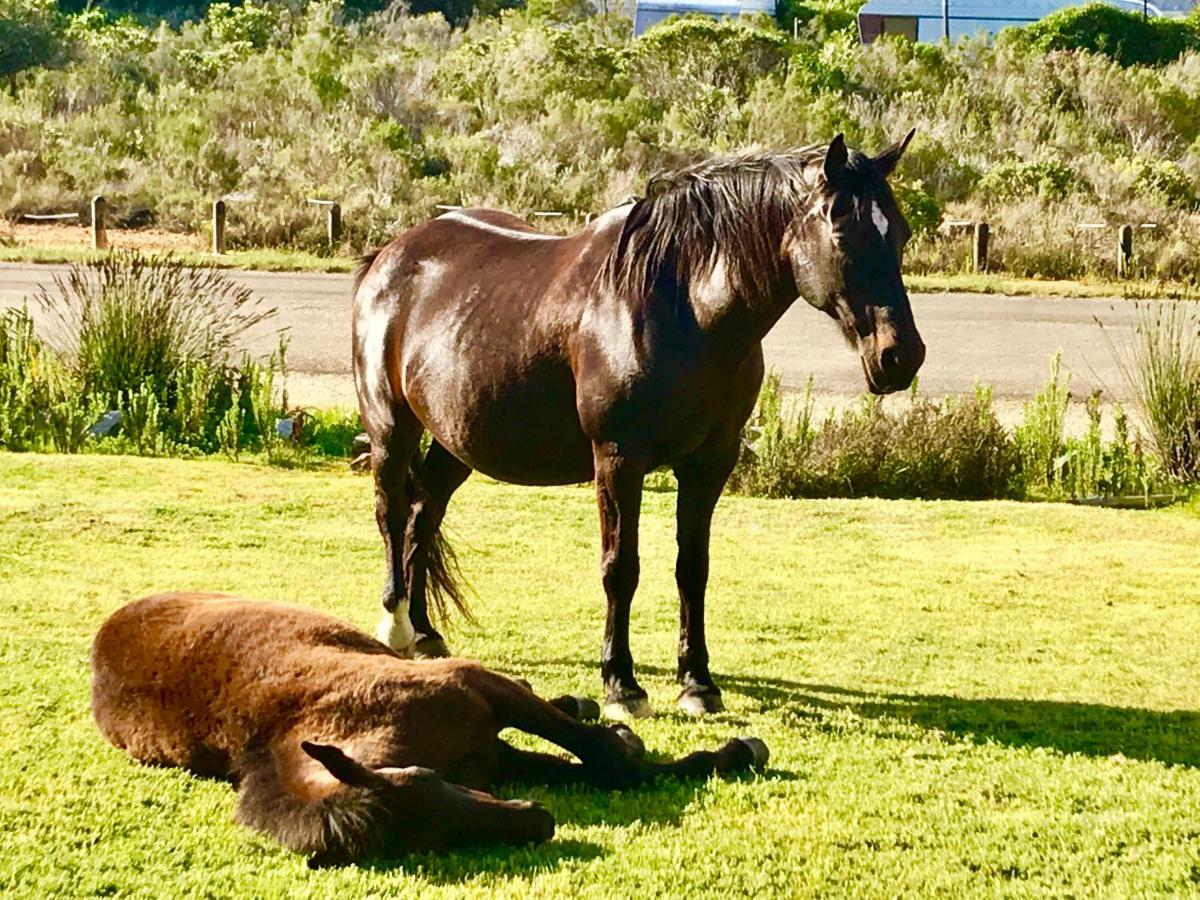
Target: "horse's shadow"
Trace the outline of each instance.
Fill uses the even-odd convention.
[[[837,686],[780,679],[717,675],[717,681],[728,694],[741,694],[757,702],[761,712],[779,711],[800,719],[820,719],[827,713],[847,711],[867,719],[905,722],[979,744],[996,743],[1018,748],[1040,747],[1064,753],[1103,757],[1121,755],[1128,759],[1200,768],[1200,710],[1162,711],[1082,702],[991,697],[965,698],[934,694],[872,692]],[[546,667],[588,665],[585,659],[561,659],[541,662]],[[672,678],[674,673],[660,667],[640,666],[639,671]],[[540,664],[531,660],[522,664],[534,669]]]

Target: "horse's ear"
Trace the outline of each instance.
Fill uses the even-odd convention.
[[[334,746],[302,741],[301,746],[305,753],[320,763],[336,778],[345,784],[357,787],[368,787],[378,783],[378,776]]]
[[[873,161],[884,177],[889,176],[895,169],[908,145],[915,134],[916,129],[913,128],[900,140],[875,157]]]
[[[847,164],[848,154],[844,134],[840,133],[831,141],[826,153],[823,166],[823,170],[826,181],[833,181],[841,174]]]

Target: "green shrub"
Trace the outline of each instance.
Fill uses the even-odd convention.
[[[12,450],[33,450],[54,448],[69,451],[78,450],[85,438],[79,434],[80,407],[85,403],[77,384],[55,355],[36,334],[32,319],[25,308],[0,311],[0,447]]]
[[[1050,377],[1032,401],[1025,404],[1023,419],[1015,434],[1025,484],[1028,490],[1049,495],[1053,493],[1061,478],[1061,468],[1065,459],[1063,452],[1065,445],[1065,424],[1070,395],[1068,388],[1069,375],[1063,377],[1061,371],[1061,351],[1052,356],[1050,367]]]
[[[155,455],[188,451],[263,449],[269,457],[280,447],[275,424],[286,408],[286,341],[264,362],[238,351],[249,331],[269,320],[275,311],[263,308],[251,294],[218,271],[184,266],[170,259],[113,253],[99,261],[75,265],[37,296],[51,323],[53,351],[35,335],[29,316],[7,313],[0,332],[0,441],[16,450],[52,445],[69,453],[81,448],[91,425],[110,409],[121,415],[116,431],[134,452]]]
[[[991,392],[981,387],[972,395],[948,398],[938,404],[913,394],[910,405],[898,412],[888,412],[879,398],[867,397],[840,415],[832,415],[817,427],[813,422],[811,384],[795,409],[787,411],[778,374],[772,373],[765,381],[756,413],[747,430],[748,441],[730,482],[730,489],[745,494],[775,497],[846,497],[865,496],[981,499],[1013,496],[1017,489],[1017,456],[1015,446],[993,413]]]
[[[985,174],[978,184],[978,196],[985,202],[999,204],[1030,198],[1037,198],[1046,202],[1063,200],[1073,193],[1088,193],[1088,188],[1068,165],[1060,161],[1044,161],[1030,163],[1006,162],[994,167]]]
[[[249,331],[273,316],[274,309],[264,309],[250,291],[232,281],[219,270],[190,267],[168,258],[114,252],[96,261],[71,266],[65,276],[55,276],[53,288],[40,290],[36,297],[50,319],[53,343],[79,382],[83,394],[115,408],[143,390],[151,391],[175,426],[197,427],[200,387],[206,387],[211,395],[220,390],[218,373],[233,369],[234,354]]]
[[[1123,11],[1106,4],[1095,3],[1086,6],[1064,8],[1024,28],[1032,45],[1041,52],[1078,49],[1106,55],[1122,65],[1160,65],[1173,61],[1186,51],[1200,49],[1200,32],[1193,23],[1155,17],[1145,18],[1139,13]]]
[[[0,0],[0,78],[11,78],[18,72],[40,66],[55,65],[66,57],[66,47],[62,37],[62,23],[53,0]]]
[[[1138,303],[1135,333],[1128,348],[1113,347],[1125,377],[1137,402],[1139,411],[1149,431],[1159,463],[1167,474],[1180,481],[1194,483],[1200,480],[1200,313],[1194,301]]]

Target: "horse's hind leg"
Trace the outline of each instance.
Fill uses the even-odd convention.
[[[420,423],[406,406],[395,406],[393,410],[393,421],[385,427],[369,430],[371,438],[371,465],[375,483],[377,523],[384,540],[387,571],[382,596],[384,615],[377,630],[377,637],[402,656],[412,657],[415,651],[415,634],[410,618],[404,579],[404,555],[405,533],[412,503],[411,464],[418,447],[422,431]]]
[[[436,591],[461,606],[453,579],[455,573],[453,559],[447,558],[448,548],[440,542],[439,530],[451,496],[466,481],[472,470],[434,440],[431,444],[417,473],[415,492],[406,528],[404,567],[409,618],[415,631],[416,656],[421,657],[441,657],[450,655],[443,639],[430,620],[428,605],[432,593]]]

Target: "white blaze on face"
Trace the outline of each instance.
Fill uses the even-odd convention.
[[[880,206],[878,201],[872,200],[871,207],[871,218],[881,236],[886,240],[889,227],[889,223],[887,218]]]

